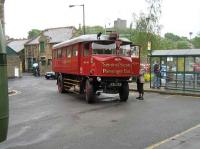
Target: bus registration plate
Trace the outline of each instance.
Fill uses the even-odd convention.
[[[111,83],[110,86],[121,86],[121,83]]]

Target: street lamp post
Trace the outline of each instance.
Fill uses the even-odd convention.
[[[190,41],[191,41],[191,37],[193,33],[194,32],[189,32],[190,37]]]
[[[80,5],[69,5],[70,8],[74,7],[79,6],[83,7],[83,30],[84,36],[86,32],[85,27],[85,11],[84,4]]]

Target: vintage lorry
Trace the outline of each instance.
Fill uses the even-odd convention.
[[[99,95],[101,92],[108,93],[119,93],[120,100],[124,102],[128,100],[129,92],[129,82],[133,76],[137,76],[139,74],[140,64],[140,50],[139,46],[135,45],[128,40],[123,38],[119,38],[119,35],[116,33],[110,33],[110,35],[83,35],[58,44],[54,45],[52,49],[52,70],[56,73],[58,90],[61,93],[67,92],[71,91],[76,93],[85,94],[85,98],[88,103],[93,103],[95,100],[95,95]]]

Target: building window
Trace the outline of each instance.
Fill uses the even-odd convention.
[[[36,63],[36,58],[33,58],[33,63]]]
[[[43,42],[40,42],[40,51],[41,53],[44,52],[45,48],[45,42],[41,41]]]
[[[46,62],[45,57],[41,57],[41,65],[44,65],[42,66],[46,65]]]
[[[52,65],[52,59],[48,59],[48,65]]]
[[[28,57],[31,57],[32,55],[32,50],[30,49],[28,49]]]

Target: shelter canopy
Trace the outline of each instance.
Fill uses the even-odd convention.
[[[165,57],[170,56],[193,56],[200,55],[200,49],[177,49],[173,50],[153,50],[151,56],[155,57],[160,56],[164,57],[167,56]]]

